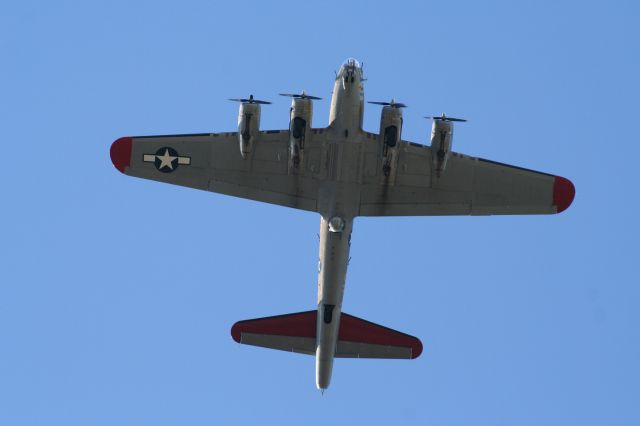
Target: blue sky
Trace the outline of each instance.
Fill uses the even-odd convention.
[[[0,170],[2,196],[0,266],[0,425],[154,425],[353,424],[514,425],[640,425],[640,291],[638,287],[638,190],[639,8],[635,2],[219,2],[24,2],[0,5],[0,127],[6,160]],[[314,358],[237,345],[228,334],[233,322],[243,319],[315,308],[318,215],[123,176],[110,164],[110,143],[119,136],[235,130],[237,105],[224,99],[252,94],[275,102],[262,113],[263,129],[287,128],[289,101],[276,93],[303,90],[326,99],[315,104],[314,126],[326,126],[333,72],[350,55],[364,62],[367,100],[395,99],[407,104],[403,138],[427,144],[430,123],[420,117],[445,112],[470,119],[456,128],[454,150],[568,177],[578,188],[574,205],[561,215],[510,217],[359,218],[355,224],[344,311],[420,337],[426,350],[416,361],[338,360],[330,389],[322,398],[314,386]],[[365,111],[365,129],[377,132],[380,110],[372,106]]]

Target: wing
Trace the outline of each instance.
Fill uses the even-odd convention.
[[[288,174],[288,131],[267,131],[260,133],[249,156],[244,160],[239,151],[237,133],[218,133],[133,137],[121,138],[114,142],[111,148],[111,159],[116,168],[127,175],[224,194],[259,201],[305,210],[316,211],[317,199],[317,183],[311,176],[304,173]]]
[[[437,177],[432,170],[432,155],[430,147],[402,141],[400,145],[395,180],[391,185],[378,180],[364,185],[361,194],[360,214],[364,216],[471,215],[522,214],[549,214],[558,213],[566,209],[573,200],[575,192],[573,184],[565,178],[483,159],[452,153],[441,177]]]

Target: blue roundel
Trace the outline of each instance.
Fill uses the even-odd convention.
[[[178,159],[179,155],[176,150],[170,147],[162,147],[156,151],[155,156],[155,167],[160,171],[164,173],[170,173],[177,169],[179,163]]]

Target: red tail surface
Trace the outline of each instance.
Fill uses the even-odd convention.
[[[364,358],[382,358],[411,359],[416,358],[422,353],[423,347],[421,341],[415,337],[356,317],[342,312],[340,321],[339,338],[335,357]],[[309,311],[241,321],[234,324],[231,330],[231,334],[234,340],[239,343],[306,354],[315,354],[316,346],[316,321],[317,311]]]

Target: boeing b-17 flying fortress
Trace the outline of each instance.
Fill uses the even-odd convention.
[[[238,132],[126,137],[116,140],[111,147],[111,160],[118,170],[127,175],[315,212],[321,214],[317,310],[240,321],[233,325],[230,335],[239,343],[312,355],[316,356],[316,386],[323,391],[330,385],[334,357],[414,359],[422,353],[422,342],[417,338],[341,312],[353,225],[356,216],[410,216],[551,214],[563,212],[572,203],[575,192],[573,184],[565,178],[464,155],[451,151],[454,122],[465,120],[444,115],[433,117],[430,146],[402,140],[402,102],[369,102],[382,106],[379,134],[362,130],[364,107],[363,69],[356,59],[347,59],[336,74],[332,95],[328,127],[314,129],[311,125],[313,100],[320,99],[307,94],[282,94],[292,98],[289,129],[260,131],[260,105],[270,103],[253,98],[232,99],[239,102]]]

